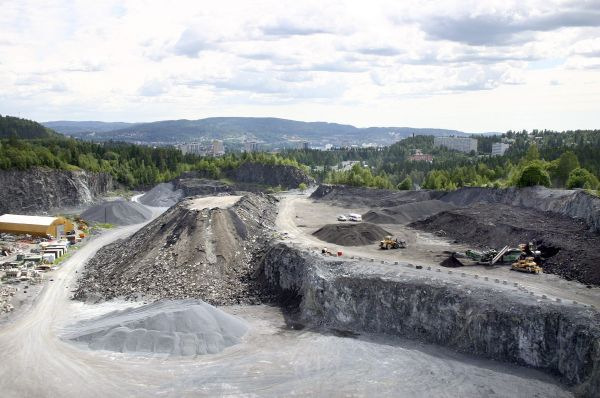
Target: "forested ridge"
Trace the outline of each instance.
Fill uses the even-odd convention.
[[[9,120],[12,134],[6,135],[10,138],[0,138],[0,169],[10,169],[14,168],[24,170],[34,167],[44,167],[68,170],[84,170],[111,174],[119,183],[129,188],[146,187],[175,178],[185,171],[198,170],[205,171],[214,178],[222,178],[226,170],[237,167],[244,162],[251,162],[265,164],[282,164],[300,168],[305,168],[294,160],[284,158],[278,155],[261,153],[239,154],[231,154],[218,158],[203,158],[189,154],[183,155],[180,150],[173,147],[161,147],[155,148],[119,142],[111,142],[95,143],[68,138],[50,130],[46,138],[29,138],[32,131],[49,130],[35,122],[14,118],[18,121]]]

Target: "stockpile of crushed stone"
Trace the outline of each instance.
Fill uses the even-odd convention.
[[[117,225],[128,225],[141,223],[150,219],[152,215],[152,211],[139,203],[118,199],[120,200],[108,201],[104,202],[91,207],[81,214],[81,218],[89,222],[107,223]]]
[[[452,204],[438,200],[423,200],[425,201],[406,203],[392,207],[369,211],[363,215],[363,220],[374,223],[383,224],[405,224],[426,218],[440,212],[455,208],[456,206]]]
[[[358,246],[371,244],[380,241],[387,235],[391,235],[391,233],[376,225],[369,223],[359,223],[355,224],[327,224],[312,234],[323,241],[343,246]]]
[[[175,189],[173,183],[160,183],[138,199],[144,205],[155,207],[170,207],[180,201],[184,195],[182,189]]]
[[[157,299],[161,298],[180,299],[190,298],[201,299],[213,305],[252,304],[264,301],[269,293],[260,289],[262,281],[253,261],[265,248],[272,236],[274,223],[277,212],[276,200],[272,196],[261,194],[247,194],[232,205],[225,200],[210,208],[198,204],[201,199],[193,197],[181,201],[130,237],[104,247],[87,263],[74,295],[77,300],[100,301],[120,297],[127,299]]]
[[[443,196],[445,192],[441,191],[417,190],[419,191],[395,191],[389,190],[335,185],[321,184],[310,196],[311,199],[333,203],[341,206],[360,207],[393,207],[401,204],[436,199]]]
[[[68,328],[61,338],[85,345],[91,349],[112,351],[126,353],[160,354],[174,356],[190,356],[219,353],[227,347],[237,344],[248,329],[248,325],[242,320],[204,302],[195,300],[173,301],[165,300],[135,308],[112,312],[98,318],[80,322]]]
[[[427,219],[410,224],[411,227],[430,232],[445,231],[447,237],[471,245],[475,248],[483,249],[489,247],[499,249],[506,245],[515,247],[519,244],[532,241],[537,244],[545,260],[543,266],[544,272],[556,274],[569,279],[574,279],[587,284],[600,285],[600,249],[600,234],[591,231],[583,220],[574,219],[555,213],[505,205],[480,203],[469,207],[442,212]]]

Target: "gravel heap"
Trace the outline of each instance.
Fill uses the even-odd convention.
[[[187,199],[174,206],[129,238],[118,241],[101,249],[87,264],[75,294],[76,299],[93,301],[121,297],[132,299],[145,298],[159,299],[164,298],[178,299],[189,298],[201,299],[213,305],[262,302],[261,284],[252,260],[262,252],[272,235],[272,230],[277,212],[276,199],[265,194],[248,194],[229,208],[196,208],[194,198]]]
[[[150,219],[153,213],[144,206],[138,203],[124,200],[125,199],[117,199],[119,200],[107,201],[91,207],[81,214],[81,218],[87,221],[93,222],[106,223],[117,225],[128,225],[141,223]]]
[[[173,183],[161,183],[157,185],[152,189],[142,196],[139,199],[142,204],[154,207],[171,207],[182,199],[184,195],[183,191],[180,189],[175,189]]]
[[[546,260],[543,265],[544,272],[557,274],[568,279],[573,279],[589,284],[600,285],[600,250],[600,234],[591,231],[583,220],[573,219],[556,213],[499,204],[480,203],[469,207],[442,212],[427,219],[410,224],[411,227],[430,232],[445,231],[447,237],[483,249],[489,247],[499,249],[506,245],[514,247],[521,243],[535,241]]]
[[[374,223],[383,224],[404,224],[423,219],[443,211],[455,208],[453,204],[437,200],[423,200],[425,201],[406,203],[392,207],[369,211],[363,215],[363,220]]]
[[[356,246],[367,245],[382,240],[384,236],[392,234],[378,226],[370,223],[359,223],[355,224],[328,224],[313,233],[314,236],[324,241],[338,245],[345,246]]]
[[[164,300],[138,307],[110,313],[91,320],[82,321],[68,328],[61,338],[86,345],[89,349],[114,351],[124,353],[163,354],[171,356],[190,356],[219,353],[227,347],[237,344],[249,328],[244,321],[206,303],[194,300],[174,301]]]

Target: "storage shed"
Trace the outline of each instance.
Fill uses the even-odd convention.
[[[27,216],[23,215],[5,214],[0,217],[0,233],[24,234],[28,234],[36,236],[45,236],[48,234],[57,237],[66,235],[66,233],[73,230],[73,224],[68,220],[62,217]]]

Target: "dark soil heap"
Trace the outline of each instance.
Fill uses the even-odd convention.
[[[491,247],[499,249],[506,245],[515,247],[520,243],[534,241],[542,252],[542,256],[547,258],[543,265],[544,271],[589,284],[600,285],[600,235],[591,231],[584,221],[570,218],[559,214],[499,204],[486,204],[482,203],[465,208],[442,212],[425,220],[412,223],[411,227],[430,232],[442,230],[446,232],[448,237],[480,248]]]
[[[327,224],[312,234],[323,241],[343,246],[358,246],[371,244],[381,240],[387,235],[391,235],[391,234],[379,226],[369,223],[360,223],[356,224]]]
[[[230,208],[192,209],[193,198],[180,202],[129,238],[118,241],[101,249],[87,264],[75,294],[75,299],[88,300],[112,299],[116,297],[133,298],[147,297],[152,298],[198,298],[214,305],[223,305],[239,303],[255,303],[261,301],[260,281],[253,266],[252,257],[261,253],[269,239],[276,215],[276,200],[270,196],[251,194],[243,197]]]
[[[375,210],[371,210],[363,215],[363,220],[366,221],[379,224],[404,224],[423,219],[443,211],[455,208],[456,207],[452,204],[438,200],[425,200],[418,202],[403,203],[397,206]]]

